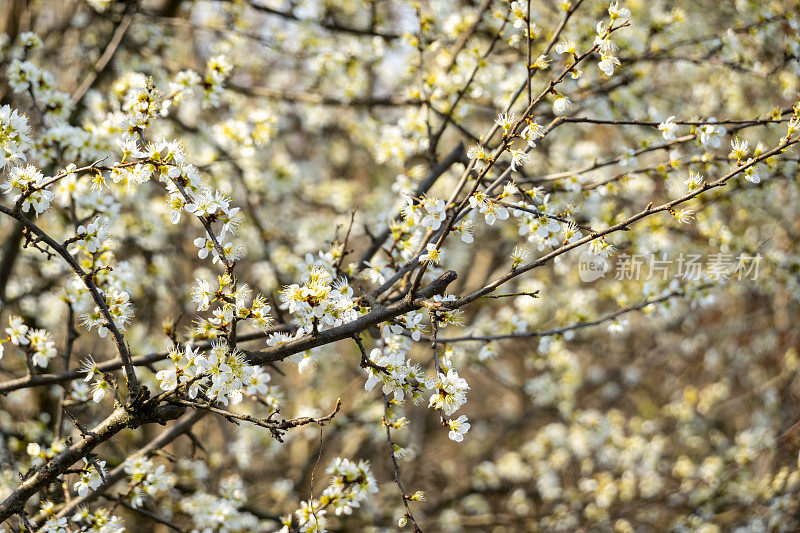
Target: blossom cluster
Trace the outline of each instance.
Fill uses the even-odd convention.
[[[290,284],[281,291],[281,307],[288,310],[297,320],[302,332],[319,331],[356,320],[360,315],[360,309],[355,300],[353,291],[346,278],[335,279],[336,271],[330,257],[321,256],[319,261],[309,265],[301,280],[302,284]]]
[[[23,317],[11,315],[8,320],[9,327],[5,328],[6,337],[0,337],[0,360],[4,354],[3,342],[10,342],[26,352],[29,359],[29,363],[32,367],[47,368],[50,361],[56,357],[57,353],[52,335],[46,329],[32,329],[24,323]]]
[[[166,466],[162,464],[157,466],[152,460],[140,455],[131,457],[126,462],[124,468],[125,473],[130,477],[131,491],[131,505],[138,508],[143,506],[145,497],[153,498],[160,493],[165,491],[174,485],[176,481],[175,476],[166,470]]]
[[[368,501],[371,495],[378,491],[377,483],[372,473],[368,462],[362,460],[357,462],[337,457],[330,464],[326,471],[331,476],[331,480],[320,498],[301,502],[301,506],[295,513],[296,522],[291,515],[282,518],[283,527],[282,532],[287,532],[295,530],[307,533],[315,532],[320,533],[327,531],[328,523],[326,516],[329,508],[333,509],[335,515],[348,515]]]
[[[200,338],[216,338],[226,331],[234,321],[248,321],[255,330],[262,331],[268,331],[273,322],[270,312],[271,308],[263,295],[258,294],[254,296],[248,285],[243,283],[239,284],[228,273],[217,277],[217,289],[212,291],[210,282],[198,278],[191,293],[192,301],[197,304],[197,311],[202,312],[211,310],[213,317],[206,319],[199,319],[195,331],[195,335]]]
[[[230,476],[222,480],[219,495],[199,490],[180,502],[179,509],[190,516],[194,524],[203,530],[223,529],[230,532],[244,532],[258,530],[262,525],[261,521],[254,515],[241,508],[247,503],[247,499],[242,479],[237,476]]]
[[[262,395],[266,393],[271,376],[260,368],[249,364],[242,353],[237,351],[230,352],[226,343],[216,341],[211,344],[208,354],[202,354],[188,344],[182,352],[174,348],[170,353],[169,357],[173,365],[156,373],[156,378],[160,383],[160,388],[165,391],[173,392],[180,388],[192,399],[203,397],[227,405],[240,403],[245,395]]]

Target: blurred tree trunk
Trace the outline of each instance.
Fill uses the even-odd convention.
[[[166,17],[174,17],[178,11],[183,0],[165,0],[160,10],[160,15]]]
[[[28,0],[3,0],[0,4],[0,34],[4,33],[8,36],[9,41],[13,41],[19,33],[23,22],[23,18],[27,13]],[[0,84],[0,106],[9,103],[7,94],[8,90],[8,85],[4,82]]]
[[[5,0],[0,8],[0,33],[6,33],[12,42],[19,33],[23,16],[27,11],[28,0]]]

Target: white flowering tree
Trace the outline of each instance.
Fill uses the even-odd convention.
[[[755,1],[435,0],[3,0],[0,9],[0,526],[5,531],[464,531],[793,531],[800,526],[799,467],[800,180],[796,147],[800,140],[800,17],[796,0]]]

